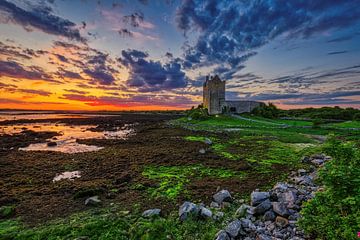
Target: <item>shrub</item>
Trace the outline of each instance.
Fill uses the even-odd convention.
[[[251,113],[255,115],[267,118],[278,118],[280,111],[274,104],[270,103],[267,104],[269,105],[263,104],[262,104],[254,109],[253,109]]]
[[[207,109],[200,106],[197,108],[192,108],[192,109],[188,111],[187,116],[191,118],[191,119],[198,120],[205,120],[209,117]]]
[[[357,232],[360,231],[360,151],[353,145],[349,143],[342,143],[332,138],[324,147],[325,152],[334,158],[319,171],[319,180],[324,186],[325,190],[317,193],[313,199],[305,204],[301,212],[302,216],[299,222],[300,226],[309,234],[314,238],[319,239],[357,239]]]

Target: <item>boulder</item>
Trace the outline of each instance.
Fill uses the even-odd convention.
[[[275,212],[271,210],[267,210],[269,211],[265,212],[264,217],[263,215],[264,221],[274,221],[276,217]]]
[[[179,210],[179,218],[182,222],[183,221],[187,219],[189,215],[193,215],[197,216],[199,213],[199,208],[196,204],[189,202],[185,201],[180,207]]]
[[[222,230],[220,230],[216,235],[216,236],[215,240],[230,240],[230,238],[226,231]]]
[[[204,218],[212,218],[212,214],[213,215],[211,210],[210,210],[205,207],[201,206],[200,209],[200,216]]]
[[[232,200],[232,198],[230,192],[227,190],[222,190],[213,195],[213,199],[216,203],[221,204],[224,202],[231,202]]]
[[[242,204],[236,211],[235,213],[235,217],[240,218],[245,217],[247,213],[247,210],[250,209],[250,206],[246,204]]]
[[[259,204],[267,199],[269,199],[270,195],[269,192],[259,192],[255,191],[251,193],[251,205],[254,206],[255,206]]]
[[[85,200],[85,205],[88,206],[96,206],[101,204],[101,199],[100,201],[99,196],[92,196],[94,197],[90,197]]]
[[[286,218],[279,216],[277,216],[275,220],[275,222],[277,226],[282,228],[287,226],[289,223],[289,222]]]
[[[304,163],[309,163],[310,162],[310,158],[308,156],[304,156],[303,158],[302,156],[301,162]]]
[[[209,138],[205,138],[204,143],[208,144],[209,145],[213,144],[212,143],[212,142]]]
[[[242,224],[240,220],[235,220],[231,222],[230,222],[225,229],[225,230],[231,238],[234,238],[238,236],[239,234],[240,229],[241,231]]]
[[[272,205],[269,199],[266,199],[266,200],[262,202],[254,208],[253,213],[254,211],[254,215],[261,215],[263,214],[272,207]]]
[[[288,217],[290,215],[288,210],[286,206],[283,202],[273,202],[272,204],[273,210],[274,212],[283,217]]]
[[[161,209],[149,209],[145,211],[142,213],[143,218],[144,217],[148,217],[159,216],[161,212]]]

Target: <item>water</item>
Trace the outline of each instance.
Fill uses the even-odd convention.
[[[96,146],[77,143],[77,139],[125,139],[135,133],[135,132],[131,125],[125,125],[121,128],[117,128],[112,131],[92,131],[89,129],[94,129],[98,125],[70,125],[58,123],[45,122],[43,123],[32,123],[8,125],[1,125],[0,121],[0,135],[7,134],[11,135],[22,132],[25,130],[30,130],[36,132],[47,132],[47,131],[59,133],[61,135],[46,140],[47,142],[31,144],[27,147],[18,149],[22,151],[51,151],[67,153],[71,154],[76,153],[96,151],[103,149],[103,147]],[[45,119],[49,118],[53,119],[55,115],[53,114],[41,114],[44,116],[39,116],[35,119]],[[67,118],[78,117],[80,116],[72,116],[60,114],[58,117]],[[14,114],[25,118],[25,116],[32,117],[27,114]],[[53,143],[52,145],[48,145],[48,141]],[[9,118],[15,115],[9,114]]]

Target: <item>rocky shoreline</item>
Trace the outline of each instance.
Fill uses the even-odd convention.
[[[309,170],[301,169],[290,174],[288,182],[278,182],[271,190],[262,192],[257,189],[251,193],[250,199],[250,203],[246,204],[244,200],[238,200],[241,204],[234,214],[234,218],[226,222],[226,227],[218,232],[215,237],[216,240],[230,240],[234,239],[255,240],[277,240],[283,239],[296,240],[309,239],[299,227],[298,229],[297,222],[300,217],[300,211],[303,203],[313,198],[316,191],[320,191],[321,187],[315,184],[315,180],[317,177],[318,168],[331,159],[330,157],[323,154],[319,154],[309,157],[303,157],[302,162],[311,164]],[[186,221],[190,216],[199,219],[207,219],[220,220],[224,215],[222,210],[230,205],[235,200],[227,190],[221,190],[214,195],[210,206],[205,206],[205,204],[197,204],[190,202],[184,202],[179,209],[179,217],[180,221]],[[161,209],[149,209],[143,213],[143,217],[148,217],[160,214]]]

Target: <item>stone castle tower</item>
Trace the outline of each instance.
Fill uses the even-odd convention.
[[[217,75],[214,77],[210,76],[212,77],[207,76],[203,86],[203,103],[204,107],[208,109],[209,114],[213,115],[214,114],[221,114],[222,112],[222,107],[225,101],[225,81],[222,81]]]
[[[225,81],[222,81],[217,75],[209,78],[208,75],[203,85],[203,106],[208,109],[208,113],[211,115],[226,113],[231,114],[238,113],[251,112],[255,108],[261,105],[261,102],[251,101],[229,101],[225,99]]]

